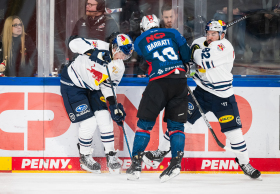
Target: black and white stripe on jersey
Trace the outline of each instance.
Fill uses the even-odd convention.
[[[78,77],[78,74],[72,66],[71,67],[71,68],[73,71],[81,86],[81,87],[86,88],[84,84],[82,83],[84,83],[82,79],[81,79],[79,75]]]
[[[202,61],[202,63],[203,69],[207,69],[214,68],[215,67],[212,59],[211,62],[207,61]]]
[[[81,39],[91,46],[91,43],[83,38],[81,38]]]
[[[227,81],[223,81],[219,82],[211,83],[208,81],[206,81],[200,78],[198,74],[196,73],[194,76],[195,79],[199,79],[202,84],[206,87],[213,90],[218,91],[225,91],[231,88],[232,88],[232,81],[233,81],[232,79]]]
[[[86,88],[93,91],[95,89],[92,88],[83,81],[84,84]]]

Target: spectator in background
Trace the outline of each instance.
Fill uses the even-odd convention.
[[[277,27],[279,24],[277,20],[279,20],[279,13],[277,14],[279,0],[246,0],[245,2],[250,5],[250,11],[254,13],[252,16],[247,19],[247,29],[249,45],[253,53],[251,61],[254,63],[259,62],[260,60],[261,51],[263,51],[263,61],[270,61],[274,60],[274,48],[273,44],[271,40],[276,36],[278,31]]]
[[[174,25],[177,23],[178,15],[172,8],[172,5],[171,5],[167,3],[163,5],[161,9],[162,17],[162,19],[160,23],[160,27],[163,28],[174,28]],[[191,28],[189,26],[185,25],[184,26],[184,30],[183,34],[184,38],[188,41],[188,44],[191,44],[193,40],[193,32]],[[180,25],[182,24],[177,24]]]
[[[232,33],[233,35],[233,44],[235,52],[235,61],[238,62],[243,62],[244,58],[245,46],[245,38],[246,24],[246,20],[244,20],[239,22],[232,27],[233,29]],[[236,20],[242,17],[243,17],[244,14],[240,11],[241,7],[244,6],[243,4],[237,1],[233,3],[233,11],[232,9],[233,15],[233,19]],[[223,9],[221,10],[219,10],[215,13],[213,18],[216,20],[221,20],[227,22],[229,22],[227,17],[227,13],[228,13],[227,7],[223,7]]]
[[[2,46],[0,54],[0,61],[3,61],[0,66],[5,69],[4,74],[5,76],[26,77],[34,77],[36,73],[37,69],[37,65],[38,57],[37,50],[35,45],[31,38],[25,33],[24,27],[21,19],[17,16],[10,16],[5,20],[4,27],[2,32],[1,37]]]
[[[87,0],[85,5],[86,9],[86,11],[85,16],[84,16],[78,20],[75,26],[71,35],[76,35],[80,37],[87,38],[92,38],[101,40],[105,41],[113,32],[120,32],[119,27],[115,20],[107,14],[105,16],[105,0]],[[71,50],[68,54],[69,59],[72,59],[74,56]]]

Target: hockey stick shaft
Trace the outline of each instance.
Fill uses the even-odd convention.
[[[227,28],[231,27],[236,24],[248,18],[249,17],[258,13],[260,13],[260,11],[258,11],[251,13],[247,14],[242,17],[238,19],[236,19],[226,23]],[[201,37],[200,33],[199,35],[195,35],[194,37],[188,37],[186,40],[194,39],[200,37]]]
[[[237,154],[243,153],[238,151],[237,151],[227,147],[220,142],[215,133],[209,122],[204,113],[201,107],[193,93],[190,89],[188,85],[187,84],[187,88],[192,97],[196,104],[198,108],[200,113],[204,120],[211,133],[219,147],[220,147],[226,150],[236,153],[239,153]]]
[[[115,102],[118,112],[120,112],[119,110],[117,101],[115,92],[113,86],[113,85],[109,71],[108,66],[109,65],[105,65],[106,67],[106,68],[108,75],[109,80],[112,90]],[[127,138],[126,132],[125,131],[123,121],[121,125],[122,128],[126,143],[129,153],[131,160],[132,158],[132,156],[129,145]]]

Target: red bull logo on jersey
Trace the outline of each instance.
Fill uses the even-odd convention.
[[[226,115],[219,118],[219,120],[220,123],[226,123],[231,121],[235,118],[234,117],[233,115]]]
[[[217,47],[219,51],[223,51],[225,48],[225,46],[221,43],[222,44],[217,45]]]
[[[92,75],[92,76],[95,80],[95,85],[97,86],[101,83],[108,78],[108,75],[103,74],[100,72],[94,69],[92,65],[91,68],[92,69],[87,69]]]
[[[94,41],[92,42],[92,46],[96,48],[97,47],[97,43],[98,42]]]

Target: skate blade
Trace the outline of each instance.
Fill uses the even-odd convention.
[[[166,175],[164,175],[160,178],[160,182],[163,183],[179,175],[180,174],[180,170],[181,169],[178,168],[174,169],[174,170],[170,176]]]
[[[139,171],[135,171],[137,172],[133,172],[132,174],[127,174],[127,180],[134,180],[132,181],[138,180],[140,176],[140,172]]]
[[[159,162],[155,161],[153,161],[149,159],[144,155],[142,159],[144,163],[151,167],[155,168],[159,168],[157,167],[161,164]]]
[[[254,180],[263,181],[262,177],[260,176],[257,178],[251,178],[250,176],[250,178]]]
[[[93,173],[97,174],[101,174],[101,170],[92,170],[90,169],[86,166],[82,164],[80,166],[83,170]]]
[[[115,169],[113,169],[109,168],[110,175],[111,174],[121,174],[121,168]]]

